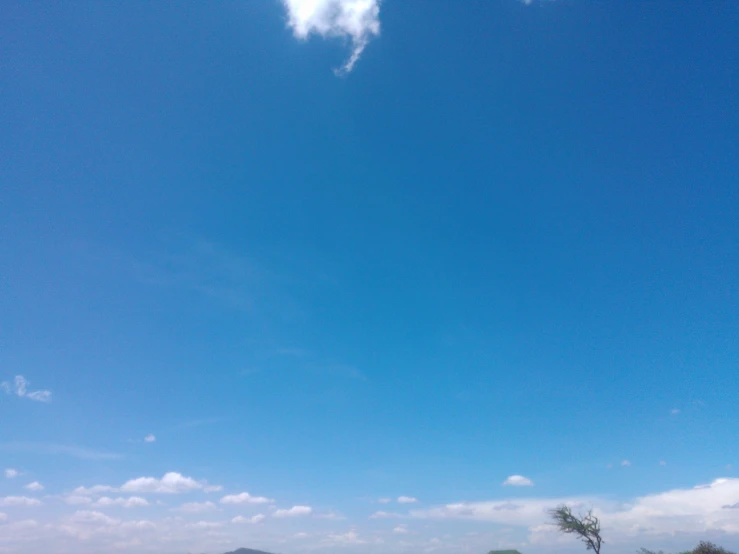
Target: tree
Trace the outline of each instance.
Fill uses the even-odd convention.
[[[680,553],[681,554],[735,554],[710,542],[702,541],[692,550]],[[641,548],[636,554],[665,554],[660,550],[659,552],[651,551],[645,548]]]
[[[690,552],[690,554],[734,554],[714,544],[710,542],[701,541],[697,547]]]
[[[598,518],[592,514],[592,510],[588,511],[587,515],[583,516],[575,516],[567,505],[561,505],[549,512],[550,515],[561,532],[568,534],[574,534],[582,541],[586,544],[587,550],[593,550],[595,554],[600,554],[600,549],[603,541],[600,535],[600,522]]]

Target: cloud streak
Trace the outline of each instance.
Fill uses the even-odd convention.
[[[118,459],[122,457],[118,454],[82,447],[71,445],[48,444],[42,443],[25,443],[13,442],[9,443],[0,444],[0,451],[15,453],[26,453],[52,455],[66,455],[80,459],[97,461]]]
[[[35,401],[47,403],[51,401],[52,393],[47,390],[28,391],[28,387],[30,383],[23,375],[17,375],[11,385],[8,381],[0,383],[0,388],[7,394],[14,394],[19,397],[29,399]]]

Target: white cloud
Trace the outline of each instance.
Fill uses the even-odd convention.
[[[670,414],[674,416],[680,414],[681,410],[677,408],[674,408],[670,410]]]
[[[12,385],[7,382],[0,383],[0,386],[6,394],[15,394],[19,397],[41,402],[50,402],[52,394],[49,390],[28,391],[28,386],[31,383],[21,375],[16,376]]]
[[[11,479],[16,477],[20,475],[20,472],[14,469],[10,468],[4,470],[4,474],[6,478]]]
[[[273,502],[273,500],[265,497],[259,497],[251,496],[248,492],[244,492],[239,494],[233,495],[226,495],[219,501],[224,504],[241,504],[246,503],[259,504],[263,504]]]
[[[411,503],[415,503],[419,501],[416,498],[407,496],[401,496],[397,498],[397,502],[403,504]]]
[[[367,541],[360,539],[358,534],[355,530],[351,530],[346,533],[342,534],[329,534],[327,537],[325,542],[329,544],[341,545],[362,544],[366,544]]]
[[[345,38],[351,41],[352,52],[349,58],[341,68],[337,70],[337,74],[342,74],[350,72],[371,39],[380,33],[379,13],[380,9],[380,0],[282,0],[288,14],[288,24],[296,38],[304,40],[314,33],[324,37],[336,37]]]
[[[144,439],[144,441],[148,443],[152,443],[156,441],[156,439],[155,435],[151,434],[148,434]]]
[[[73,492],[74,495],[83,496],[97,496],[105,493],[112,492],[116,492],[117,488],[106,485],[96,485],[92,487],[77,487]]]
[[[175,494],[187,492],[204,488],[204,484],[193,479],[176,472],[168,472],[160,479],[152,477],[142,477],[128,481],[121,486],[120,490],[124,492],[153,493],[158,493]]]
[[[273,513],[273,517],[281,518],[284,517],[292,517],[310,515],[313,511],[311,507],[307,506],[294,506],[289,509],[282,509],[278,510]]]
[[[46,390],[40,390],[38,391],[34,391],[27,394],[27,398],[37,401],[42,402],[50,402],[52,395],[50,391]]]
[[[118,506],[128,508],[148,506],[149,502],[143,498],[135,496],[127,498],[120,497],[116,498],[102,497],[97,500],[93,505],[97,507]]]
[[[203,491],[206,493],[219,492],[223,490],[223,487],[219,485],[207,485],[203,487]]]
[[[204,512],[213,511],[217,509],[217,505],[210,501],[204,502],[193,502],[185,503],[176,510],[183,512],[188,513],[200,513]]]
[[[402,517],[401,514],[383,511],[378,511],[369,516],[370,519],[378,519],[397,518]]]
[[[72,494],[64,497],[63,501],[69,505],[81,505],[90,504],[94,501],[89,496],[76,495]]]
[[[35,506],[40,505],[43,503],[37,499],[21,496],[8,496],[0,499],[0,506]]]
[[[40,483],[37,481],[25,485],[25,489],[36,492],[44,490],[44,486]]]
[[[621,462],[621,466],[624,467],[629,467],[632,465],[630,461],[628,460],[624,460]]]
[[[117,525],[121,521],[110,517],[101,512],[96,511],[80,510],[82,511],[77,511],[71,516],[71,520],[78,523],[91,523],[109,525]]]
[[[393,532],[397,534],[407,534],[408,532],[407,525],[405,524],[400,524],[393,529]]]
[[[688,489],[677,489],[661,493],[639,497],[624,503],[598,498],[579,498],[523,499],[450,504],[412,513],[414,517],[428,519],[468,519],[508,525],[529,527],[531,542],[545,542],[555,536],[547,512],[551,508],[564,503],[579,511],[593,508],[594,514],[601,518],[604,530],[612,537],[614,542],[626,540],[630,538],[693,533],[697,535],[712,532],[739,534],[739,521],[736,510],[731,509],[739,497],[739,479],[720,478],[707,485],[701,485]]]
[[[382,504],[387,504],[392,502],[392,499],[390,498],[380,498],[379,497],[378,502]]]
[[[237,524],[242,524],[246,523],[251,524],[257,524],[265,520],[265,516],[262,514],[257,514],[257,515],[247,518],[243,516],[237,516],[232,519],[231,522]]]
[[[507,477],[502,484],[504,486],[533,486],[534,484],[532,480],[521,475],[512,475]]]

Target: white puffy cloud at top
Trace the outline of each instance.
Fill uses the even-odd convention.
[[[292,30],[295,37],[305,40],[312,34],[316,34],[322,37],[339,37],[348,39],[351,44],[352,51],[349,58],[342,67],[338,69],[337,73],[347,73],[351,71],[369,42],[374,37],[379,35],[380,31],[379,13],[380,9],[380,0],[283,0],[288,16],[288,25]]]

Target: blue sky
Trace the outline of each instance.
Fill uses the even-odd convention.
[[[563,501],[601,515],[608,552],[631,552],[638,546],[683,549],[706,537],[739,549],[739,418],[736,414],[739,306],[739,33],[737,2],[595,2],[583,0],[456,2],[259,0],[202,3],[4,2],[0,24],[0,327],[0,552],[222,552],[244,545],[287,554],[314,551],[472,554],[512,546],[526,553],[583,549],[548,528],[545,510]]]

